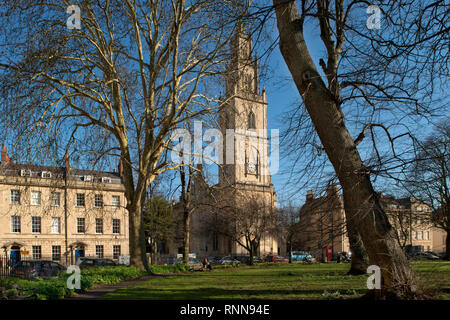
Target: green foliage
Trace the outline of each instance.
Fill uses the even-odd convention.
[[[75,292],[83,292],[92,287],[99,284],[114,284],[142,276],[148,274],[135,267],[119,266],[110,266],[108,267],[95,267],[82,270],[80,282],[81,288],[74,290],[68,289],[66,283],[70,274],[60,273],[58,277],[46,278],[35,277],[30,279],[12,278],[3,279],[2,286],[17,284],[22,290],[22,294],[24,295],[36,293],[39,300],[48,300],[59,299],[69,297]]]
[[[153,265],[149,266],[149,269],[150,273],[155,274],[167,274],[184,272],[188,272],[191,270],[190,269],[186,264],[182,263],[178,263],[175,265]]]
[[[343,298],[340,293],[339,291],[332,292],[324,291],[325,292],[321,295],[326,299],[341,299]]]
[[[149,199],[146,201],[144,214],[145,233],[147,238],[152,236],[157,242],[165,240],[169,241],[173,239],[178,219],[177,215],[174,212],[168,200],[165,199],[161,196],[156,196],[152,199]]]

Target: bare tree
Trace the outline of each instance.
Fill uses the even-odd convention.
[[[10,36],[2,37],[0,66],[2,81],[1,111],[4,125],[8,125],[9,134],[23,145],[34,146],[22,149],[34,155],[39,153],[35,146],[45,146],[40,151],[66,149],[78,155],[90,155],[95,167],[102,158],[119,158],[123,167],[123,178],[129,221],[131,265],[146,268],[145,241],[142,214],[144,197],[147,187],[163,171],[174,167],[166,153],[172,129],[188,118],[202,113],[217,105],[213,95],[208,95],[216,76],[224,70],[225,49],[233,29],[226,22],[234,18],[233,10],[239,7],[229,2],[200,0],[187,2],[183,0],[165,1],[75,1],[40,1],[35,3],[17,0],[4,5],[1,10],[3,30]],[[80,12],[80,29],[68,29],[66,10],[73,4],[78,5]]]
[[[301,32],[312,33],[320,38],[325,54],[311,57],[317,65],[316,76],[326,80],[328,93],[341,113],[350,134],[354,136],[355,145],[373,182],[384,188],[387,184],[386,178],[398,180],[397,173],[409,163],[415,138],[422,131],[414,131],[418,123],[426,117],[429,122],[439,109],[439,86],[446,82],[444,74],[448,67],[448,55],[445,47],[448,40],[449,25],[444,22],[448,12],[443,1],[399,1],[393,2],[371,1],[354,1],[345,4],[341,1],[299,1],[298,27]],[[304,99],[285,115],[290,126],[286,131],[285,150],[293,161],[289,173],[294,187],[305,188],[313,175],[315,181],[329,180],[332,175],[327,151],[316,131],[317,124],[303,107],[305,103]],[[348,219],[348,229],[352,251],[365,250],[352,219]],[[374,13],[378,11],[381,22],[380,26],[369,25],[375,15],[368,12]],[[282,6],[290,1],[274,1],[275,6]]]
[[[417,281],[396,239],[396,235],[373,188],[371,178],[383,171],[387,176],[395,165],[404,164],[402,157],[395,151],[395,143],[412,136],[407,126],[405,132],[391,131],[386,116],[388,110],[394,115],[392,120],[401,125],[401,117],[405,118],[396,107],[402,106],[411,113],[430,116],[432,109],[433,86],[428,86],[426,90],[422,90],[423,80],[419,76],[430,76],[433,83],[440,80],[433,77],[442,73],[436,69],[436,64],[446,67],[437,57],[445,52],[444,45],[449,28],[442,22],[446,12],[443,1],[436,1],[433,6],[421,6],[422,2],[412,3],[397,2],[387,5],[388,9],[383,11],[389,22],[389,31],[376,33],[363,26],[368,19],[363,19],[363,23],[355,24],[355,9],[367,8],[366,1],[354,1],[346,5],[341,1],[335,1],[333,6],[329,1],[300,1],[300,12],[294,1],[273,0],[280,38],[279,44],[281,52],[293,78],[318,137],[343,189],[344,203],[347,221],[351,221],[362,240],[371,264],[377,264],[381,269],[384,293],[405,296],[418,294]],[[326,50],[326,59],[318,60],[322,73],[317,69],[304,38],[303,30],[306,20],[315,22],[320,31],[320,37]],[[360,134],[354,139],[345,121],[350,118],[357,119],[362,126]],[[379,142],[375,128],[384,133],[391,152],[390,156]],[[343,110],[345,105],[363,104],[368,109]],[[415,8],[426,21],[417,18],[419,14],[410,14]],[[408,72],[397,72],[401,66],[408,66]],[[392,34],[399,36],[398,41],[391,41]],[[402,26],[397,28],[396,18],[401,21]],[[362,155],[367,157],[368,161],[363,162]],[[408,37],[415,33],[414,41]],[[369,131],[370,139],[364,139]],[[431,50],[423,52],[425,46]],[[357,41],[358,37],[367,41]]]
[[[241,246],[249,253],[250,265],[253,265],[254,258],[264,236],[275,232],[276,228],[276,209],[271,206],[265,199],[260,197],[256,194],[241,194],[239,190],[234,189],[230,192],[239,195],[233,202],[224,195],[216,204],[216,209],[212,217],[214,221],[211,225],[216,233],[227,237]]]
[[[446,251],[445,258],[450,259],[450,179],[449,173],[450,153],[450,126],[447,119],[437,125],[434,132],[422,143],[420,143],[415,160],[405,180],[405,185],[410,194],[415,198],[428,204],[432,209],[427,216],[428,220],[447,233],[446,240]]]
[[[277,213],[277,230],[280,236],[279,238],[285,241],[286,245],[286,250],[289,259],[289,263],[292,263],[292,251],[296,243],[298,243],[298,236],[301,231],[298,224],[299,220],[299,208],[294,207],[291,203],[287,206],[282,208],[278,208]]]
[[[192,214],[195,208],[192,202],[192,180],[194,171],[191,166],[183,166],[179,168],[180,178],[181,195],[180,198],[182,207],[183,231],[183,260],[186,265],[189,261],[190,245],[190,237],[191,233],[190,230],[191,220]]]

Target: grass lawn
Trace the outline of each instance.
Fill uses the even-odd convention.
[[[345,299],[358,298],[367,292],[366,283],[367,276],[347,276],[350,264],[316,264],[308,265],[301,263],[288,264],[284,263],[259,266],[246,266],[237,268],[218,270],[214,272],[198,272],[190,274],[183,274],[155,279],[115,291],[104,296],[103,299],[162,299],[166,300],[191,299],[291,299]],[[429,286],[436,289],[436,299],[450,299],[450,262],[438,261],[424,261],[412,263],[418,277]]]

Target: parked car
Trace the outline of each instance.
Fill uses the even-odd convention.
[[[159,261],[159,264],[162,265],[174,265],[179,262],[178,261],[176,257],[167,256],[165,257],[161,257]]]
[[[437,256],[431,253],[427,252],[417,252],[411,256],[411,259],[418,259],[416,260],[423,259],[434,260],[438,260],[441,259]]]
[[[198,270],[203,270],[203,265],[200,260],[196,259],[197,258],[190,257],[189,260],[188,267],[189,265],[190,269],[195,271]],[[176,264],[177,263],[183,263],[183,258],[177,258]]]
[[[441,259],[445,259],[444,258],[446,254],[446,252],[442,252],[436,255]]]
[[[77,261],[77,265],[81,268],[79,269],[87,268],[95,266],[114,266],[119,265],[111,259],[102,258],[90,257],[82,257]]]
[[[16,263],[13,268],[11,272],[11,276],[22,277],[37,277],[35,276],[44,277],[48,277],[57,276],[59,272],[68,269],[60,264],[56,262],[48,260],[33,260],[23,261],[23,260]]]
[[[253,257],[254,264],[255,263],[263,263],[264,261],[265,260],[260,257],[254,256],[256,257]]]
[[[221,264],[221,261],[222,257],[216,256],[208,256],[208,259],[210,263],[212,266]]]
[[[244,264],[249,264],[250,262],[250,256],[246,255],[240,255],[242,256],[237,256],[234,258]],[[259,257],[255,256],[253,256],[253,262],[256,263],[260,263],[265,261]]]
[[[230,256],[225,256],[220,259],[217,264],[224,265],[237,265],[241,263],[239,260],[235,259]]]
[[[292,261],[305,261],[306,257],[307,259],[311,259],[313,258],[312,255],[305,251],[292,251],[291,253]]]
[[[282,262],[289,262],[289,259],[281,256],[276,256],[270,255],[266,257],[265,261],[268,262],[277,262],[275,263]]]

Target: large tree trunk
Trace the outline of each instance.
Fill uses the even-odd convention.
[[[153,238],[152,245],[152,249],[151,247],[152,253],[152,265],[157,265],[159,264],[158,260],[159,261],[158,247],[158,243],[155,238],[154,240]]]
[[[142,211],[140,205],[136,205],[136,206],[128,208],[129,214],[129,237],[130,259],[130,265],[135,266],[142,270],[148,270],[148,263],[146,255],[145,235]]]
[[[356,146],[345,125],[343,115],[334,97],[327,88],[316,68],[308,51],[299,23],[300,17],[294,1],[274,0],[276,7],[277,25],[280,36],[280,50],[288,67],[330,161],[333,165],[343,190],[344,206],[347,220],[352,219],[361,237],[370,259],[370,263],[381,267],[382,287],[386,293],[393,293],[397,295],[409,295],[415,293],[417,289],[411,267],[396,240],[395,232],[391,226],[385,213],[381,207],[376,192],[373,190],[369,175],[361,160]]]
[[[289,239],[287,244],[288,250],[289,263],[292,263],[292,235]]]
[[[353,221],[349,219],[346,219],[347,230],[347,234],[349,239],[350,249],[352,254],[351,261],[351,266],[350,270],[347,274],[354,275],[366,274],[369,265],[368,256],[363,244],[362,240]]]
[[[249,265],[254,265],[254,258],[253,258],[255,250],[255,246],[253,242],[251,240],[250,244],[249,259]]]
[[[446,230],[447,234],[446,235],[446,249],[444,259],[446,260],[450,260],[450,230]]]
[[[189,211],[185,209],[183,214],[184,228],[183,249],[183,260],[186,265],[189,263],[190,239],[190,225],[191,215]]]

